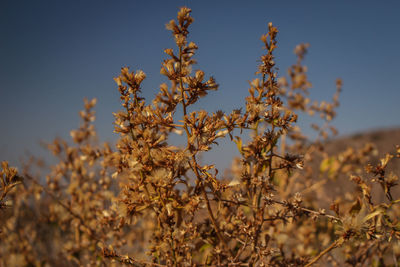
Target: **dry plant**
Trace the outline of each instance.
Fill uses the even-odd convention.
[[[337,131],[328,123],[334,118],[342,83],[337,81],[337,90],[331,102],[312,102],[308,96],[311,85],[307,78],[307,69],[302,63],[308,48],[307,44],[298,45],[295,50],[298,60],[288,71],[287,77],[278,77],[275,65],[274,51],[277,47],[277,28],[269,22],[267,34],[261,37],[265,52],[261,57],[256,78],[250,82],[249,94],[245,101],[245,108],[226,113],[219,111],[192,110],[191,106],[219,87],[213,77],[208,78],[202,70],[193,71],[194,56],[198,48],[196,44],[188,41],[189,27],[193,21],[190,9],[183,7],[178,13],[177,20],[171,20],[167,25],[175,40],[176,49],[164,49],[168,58],[163,61],[160,73],[168,78],[171,84],[161,84],[159,94],[148,104],[141,95],[141,84],[146,77],[142,70],[131,71],[124,66],[116,79],[123,109],[115,114],[115,131],[120,136],[115,148],[108,144],[99,144],[93,124],[95,100],[85,100],[85,109],[80,112],[82,123],[78,130],[71,131],[72,144],[58,138],[47,146],[58,160],[43,180],[31,170],[32,162],[26,165],[20,174],[6,163],[2,162],[0,210],[0,266],[263,266],[310,266],[316,264],[327,266],[398,266],[400,228],[398,202],[392,191],[397,182],[397,175],[385,173],[389,162],[400,156],[400,148],[393,154],[388,154],[375,166],[368,164],[375,148],[370,144],[358,151],[350,149],[338,155],[328,155],[324,150],[324,140]],[[240,156],[233,159],[231,171],[221,176],[215,166],[202,164],[199,158],[225,138],[229,138],[239,151]],[[298,114],[303,116],[318,114],[323,120],[323,125],[313,125],[319,136],[313,141],[306,138],[296,124]],[[330,188],[324,185],[328,182],[336,182],[339,174],[343,174],[355,184],[355,190],[349,193],[328,198]],[[370,189],[373,183],[379,184],[386,199],[378,202]],[[170,137],[175,134],[181,134],[185,145],[171,146]]]

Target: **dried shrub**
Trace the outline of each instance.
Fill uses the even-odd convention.
[[[131,71],[124,66],[116,80],[123,109],[115,114],[115,132],[120,135],[116,146],[98,143],[93,125],[95,100],[85,100],[81,127],[71,132],[72,144],[58,138],[47,146],[58,160],[44,179],[32,174],[28,164],[18,177],[17,170],[2,162],[0,250],[1,266],[204,266],[310,266],[317,263],[328,266],[397,266],[400,249],[398,241],[400,234],[398,202],[392,189],[397,183],[397,175],[385,172],[389,162],[400,156],[400,148],[393,154],[388,154],[376,165],[368,164],[376,150],[370,143],[358,151],[349,149],[337,155],[328,155],[324,149],[324,140],[337,131],[329,124],[334,117],[342,82],[336,81],[337,90],[331,102],[312,102],[309,97],[310,82],[307,77],[307,69],[302,63],[308,48],[306,43],[294,48],[298,61],[288,69],[287,77],[278,77],[274,55],[277,44],[278,29],[269,22],[267,34],[261,37],[265,52],[261,57],[256,78],[250,82],[244,108],[227,113],[220,111],[191,110],[191,106],[219,87],[216,81],[201,70],[194,70],[197,45],[188,40],[189,27],[193,21],[188,8],[181,8],[176,19],[166,24],[175,39],[176,49],[165,49],[166,57],[159,72],[168,78],[170,85],[162,84],[156,97],[148,104],[141,95],[141,84],[146,77],[142,70]],[[199,157],[227,137],[237,146],[240,156],[233,159],[231,170],[223,175],[212,165],[201,164]],[[316,140],[307,139],[296,124],[298,115],[320,115],[324,124],[311,126],[319,133]],[[355,185],[348,191],[335,195],[329,194],[332,187],[341,188],[338,175],[344,175]],[[185,145],[175,146],[170,143],[171,134],[181,134]],[[379,184],[386,199],[379,199],[371,190],[373,182]]]

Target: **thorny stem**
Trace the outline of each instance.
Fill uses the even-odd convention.
[[[338,217],[331,215],[323,213],[317,211],[302,207],[295,207],[305,212],[310,213],[321,216],[323,216],[336,221],[341,222],[342,220]],[[223,199],[219,198],[221,199],[217,199],[224,202],[234,203],[233,204],[245,206],[254,209],[255,207],[244,202],[232,201],[233,200]],[[268,200],[270,201],[277,204],[284,206],[287,206],[287,203],[281,201],[275,200]]]
[[[262,181],[262,185],[259,191],[257,198],[257,203],[256,212],[257,210],[256,216],[260,216],[257,228],[256,229],[254,241],[254,248],[256,248],[261,230],[264,222],[264,214],[265,204],[261,207],[260,208],[262,194],[264,190],[265,186],[265,181],[264,178]],[[272,154],[273,147],[271,147],[271,154],[268,162],[269,166],[269,178],[271,174]],[[265,74],[263,74],[263,83],[265,79]],[[257,125],[257,132],[258,130],[258,123]],[[258,254],[257,256],[256,260],[258,258]]]
[[[187,115],[187,111],[185,99],[184,92],[184,88],[183,84],[182,77],[179,77],[179,81],[181,97],[182,98],[183,114],[185,118]],[[182,61],[182,48],[180,45],[179,50],[179,73],[181,73],[181,71],[182,65],[181,67]],[[190,133],[186,122],[184,120],[184,128],[188,138],[190,135]],[[190,145],[188,142],[188,146]]]
[[[302,207],[296,207],[299,209],[305,212],[310,213],[321,216],[325,216],[326,217],[339,222],[342,222],[342,220],[338,217],[331,215],[330,215],[320,212],[306,208]],[[289,206],[288,205],[287,203],[276,200],[272,200],[272,202],[285,206]]]
[[[192,161],[191,167],[195,173],[197,180],[201,187],[203,197],[205,199],[208,212],[211,221],[217,234],[218,238],[222,243],[226,250],[228,250],[231,256],[234,257],[226,242],[220,232],[219,227],[215,219],[205,187],[202,181],[201,176],[198,170],[198,166],[197,162],[196,157],[192,150],[192,146],[189,141],[191,135],[186,121],[184,121],[184,127],[187,137],[187,147],[191,153]],[[187,113],[187,108],[185,99],[183,82],[181,76],[179,76],[179,83],[181,96],[182,100],[183,114],[186,119]],[[182,46],[179,46],[179,73],[181,73],[182,67]]]
[[[264,221],[264,212],[265,206],[264,204],[261,208],[260,206],[261,202],[261,197],[265,187],[265,179],[262,179],[262,185],[259,191],[257,198],[257,216],[261,217],[257,227],[256,230],[254,242],[254,246],[257,247],[257,245],[259,237]],[[268,161],[268,178],[269,182],[272,182],[272,160],[274,153],[273,154],[274,145],[271,144],[270,153]],[[267,73],[263,72],[262,75],[262,84],[264,88],[266,85],[266,74],[268,75],[268,79],[271,83],[272,85],[273,75],[270,69],[269,68]],[[273,123],[272,124],[272,133],[274,133],[275,127]],[[256,131],[257,136],[258,134],[258,124],[257,122]],[[269,49],[268,53],[272,53],[271,49]],[[257,256],[256,260],[259,257]]]

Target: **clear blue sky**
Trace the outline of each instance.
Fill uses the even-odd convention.
[[[330,99],[335,90],[335,79],[339,77],[343,79],[344,86],[337,118],[334,123],[342,135],[373,128],[398,126],[400,110],[400,84],[398,80],[400,76],[400,30],[399,1],[219,1],[192,0],[144,1],[125,0],[113,1],[88,0],[84,1],[38,1],[2,0],[0,4],[0,126],[0,160],[7,159],[14,163],[29,150],[35,154],[40,140],[50,140],[56,136],[69,138],[69,131],[79,125],[78,111],[82,108],[83,97],[98,97],[96,126],[101,140],[113,141],[117,137],[113,134],[112,113],[120,108],[117,89],[112,78],[118,75],[121,65],[144,70],[148,76],[143,89],[144,96],[149,100],[157,92],[159,84],[166,80],[158,74],[163,56],[162,50],[174,46],[170,34],[165,28],[165,23],[174,18],[180,6],[186,5],[192,8],[195,20],[189,37],[200,46],[196,57],[199,65],[208,75],[212,74],[220,85],[220,91],[211,93],[199,106],[212,112],[219,108],[227,111],[244,105],[244,98],[248,93],[248,81],[254,78],[258,58],[262,52],[259,37],[266,32],[268,22],[273,22],[279,30],[276,60],[280,69],[280,74],[285,74],[288,66],[296,61],[292,51],[297,43],[307,42],[311,44],[310,50],[305,62],[309,69],[309,76],[313,86],[311,97],[318,100]],[[230,154],[229,150],[220,151],[218,156]]]

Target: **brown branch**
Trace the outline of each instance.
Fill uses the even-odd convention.
[[[341,222],[342,220],[338,217],[331,215],[323,213],[310,209],[302,207],[296,207],[296,209],[299,209],[305,212],[314,214],[319,216],[323,216],[336,221]],[[255,207],[246,203],[247,202],[239,201],[235,201],[224,199],[217,199],[224,202],[233,203],[233,204],[245,206],[254,209]],[[281,201],[275,200],[268,200],[276,204],[278,204],[286,207],[289,205],[286,203]],[[216,201],[218,200],[213,200]]]
[[[308,262],[304,267],[309,267],[315,263],[323,256],[328,253],[332,250],[336,248],[341,246],[344,242],[344,240],[342,236],[341,238],[340,238],[332,243],[331,245],[321,252],[315,257]]]
[[[343,221],[340,218],[332,215],[326,214],[321,212],[306,208],[302,207],[298,206],[300,207],[296,207],[296,209],[299,209],[305,212],[314,214],[320,216],[324,216],[333,220],[340,222]],[[288,206],[288,203],[283,202],[276,200],[270,200],[274,203],[279,204],[283,206]]]

